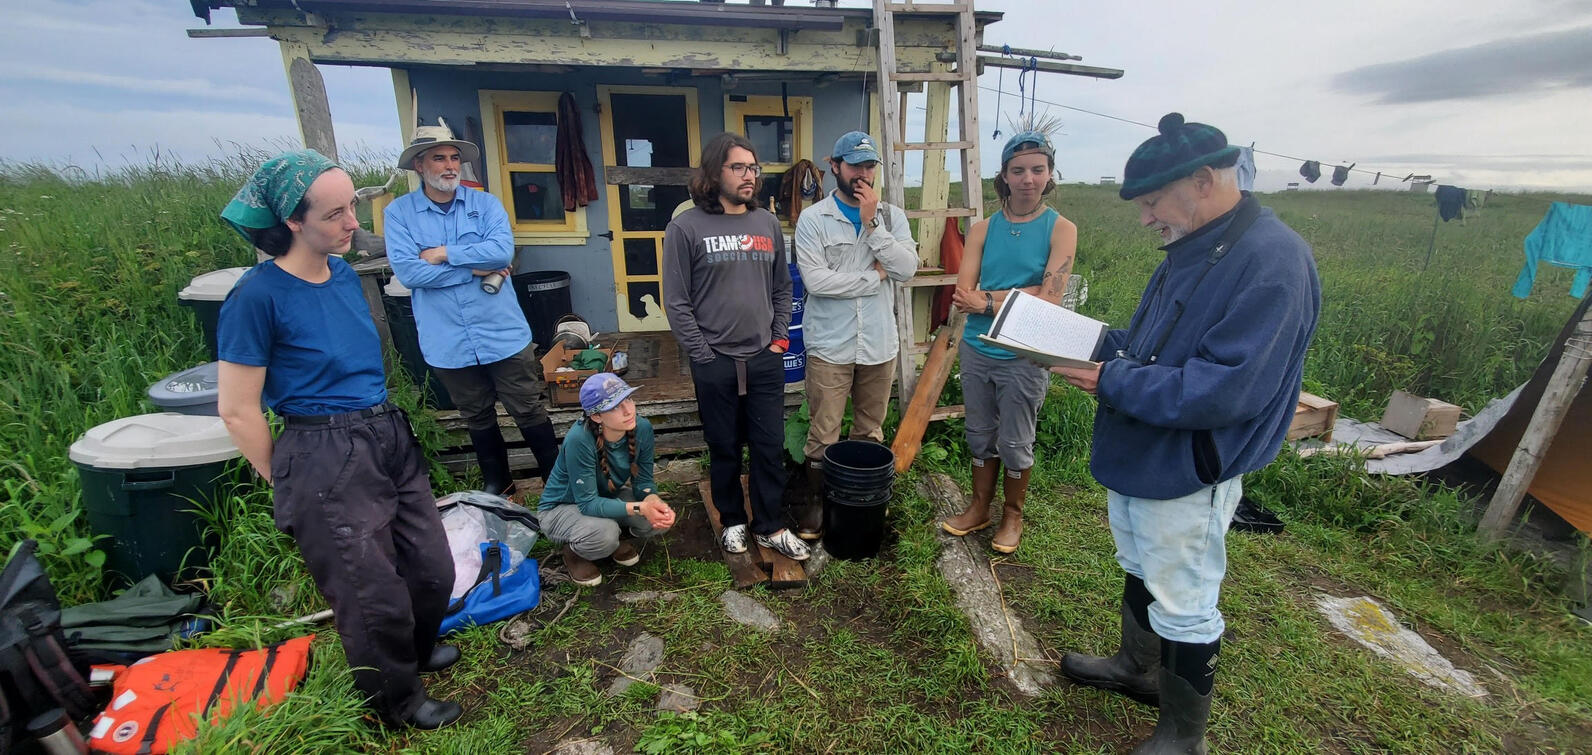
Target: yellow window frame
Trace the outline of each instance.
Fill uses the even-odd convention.
[[[489,189],[504,205],[508,213],[517,245],[584,245],[590,238],[586,207],[578,207],[572,212],[566,212],[564,221],[519,221],[514,211],[510,177],[511,172],[555,173],[554,164],[508,162],[503,124],[503,112],[532,112],[556,114],[561,92],[506,90],[478,90],[482,120],[484,160],[488,174]]]
[[[785,104],[789,103],[789,113],[793,123],[793,153],[792,162],[778,162],[766,159],[770,156],[758,156],[766,172],[782,172],[789,169],[794,162],[805,159],[815,162],[812,142],[814,101],[812,97],[791,97],[785,98],[775,95],[747,95],[745,101],[732,101],[727,94],[724,101],[725,130],[746,136],[745,118],[749,116],[767,116],[784,117],[786,113]]]

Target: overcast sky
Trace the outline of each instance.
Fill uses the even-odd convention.
[[[1039,110],[1062,121],[1057,158],[1065,181],[1120,177],[1125,158],[1151,129],[1064,108],[1068,106],[1150,124],[1172,110],[1223,129],[1232,142],[1332,165],[1342,163],[1389,174],[1428,173],[1447,183],[1480,188],[1532,187],[1592,191],[1592,3],[1587,0],[1341,0],[1333,4],[1223,1],[1107,3],[1064,0],[978,0],[980,9],[1005,10],[1005,20],[988,28],[985,43],[1063,51],[1084,56],[1084,64],[1125,69],[1119,81],[1042,74],[1036,84]],[[35,0],[9,7],[0,34],[0,96],[8,104],[0,121],[0,158],[98,166],[145,162],[156,149],[190,159],[234,151],[229,143],[297,140],[279,49],[268,39],[188,39],[183,30],[203,25],[184,0]],[[348,147],[396,151],[399,134],[388,71],[322,65],[339,140]],[[998,84],[1013,94],[1000,100],[1002,131],[1017,110],[1017,74],[991,70],[981,78],[981,112],[986,174],[995,170],[999,144],[994,139]],[[1262,190],[1297,181],[1298,160],[1257,155]],[[1355,172],[1347,188],[1370,186],[1372,175]],[[217,13],[217,26],[236,25],[230,10]]]

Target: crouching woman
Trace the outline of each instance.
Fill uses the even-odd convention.
[[[626,529],[631,538],[648,538],[666,531],[675,521],[675,511],[653,492],[654,436],[650,421],[637,416],[635,402],[629,397],[637,390],[612,373],[600,373],[587,378],[580,391],[581,406],[587,417],[568,431],[538,505],[542,532],[551,542],[563,544],[563,558],[573,582],[586,587],[601,584],[602,576],[594,561],[608,557],[621,566],[631,566],[640,560],[634,543],[624,538]]]

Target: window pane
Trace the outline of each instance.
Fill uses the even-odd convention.
[[[624,242],[624,259],[625,267],[624,274],[628,276],[650,276],[658,274],[658,253],[656,241],[651,238],[626,238]]]
[[[555,163],[557,128],[555,113],[537,112],[505,111],[503,115],[505,144],[508,162],[521,163],[550,164]]]
[[[658,282],[642,281],[627,284],[627,299],[629,314],[638,319],[646,319],[649,315],[649,303],[655,313],[662,315],[663,311],[661,303],[661,287]],[[650,298],[650,302],[645,300]]]
[[[784,223],[788,200],[780,190],[785,174],[784,172],[765,172],[762,177],[762,182],[759,187],[758,197],[760,206],[776,213]]]
[[[759,160],[766,163],[793,163],[793,142],[794,122],[792,118],[780,116],[747,116],[744,120],[746,136],[753,144]]]
[[[610,98],[614,136],[614,148],[621,165],[635,167],[686,167],[690,165],[689,132],[684,95],[623,94],[615,93]],[[645,142],[645,148],[632,150],[643,145],[638,142]],[[629,162],[633,159],[646,162]]]
[[[620,185],[619,190],[622,229],[628,231],[661,231],[667,227],[676,206],[689,199],[689,189],[680,185]]]
[[[550,172],[511,172],[513,214],[517,222],[549,221],[557,223],[565,222],[561,190],[555,174]]]

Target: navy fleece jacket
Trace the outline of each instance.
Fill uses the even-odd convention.
[[[1164,248],[1168,255],[1153,276],[1127,330],[1110,330],[1096,358],[1104,360],[1098,385],[1091,472],[1105,487],[1126,495],[1155,499],[1175,498],[1262,467],[1276,457],[1291,421],[1301,386],[1304,357],[1320,316],[1320,288],[1310,246],[1264,207],[1253,224],[1221,260],[1211,266],[1210,253],[1236,213],[1236,209]],[[1152,364],[1149,351],[1166,339]],[[1258,201],[1246,193],[1240,205]],[[1210,270],[1194,289],[1202,269]]]

